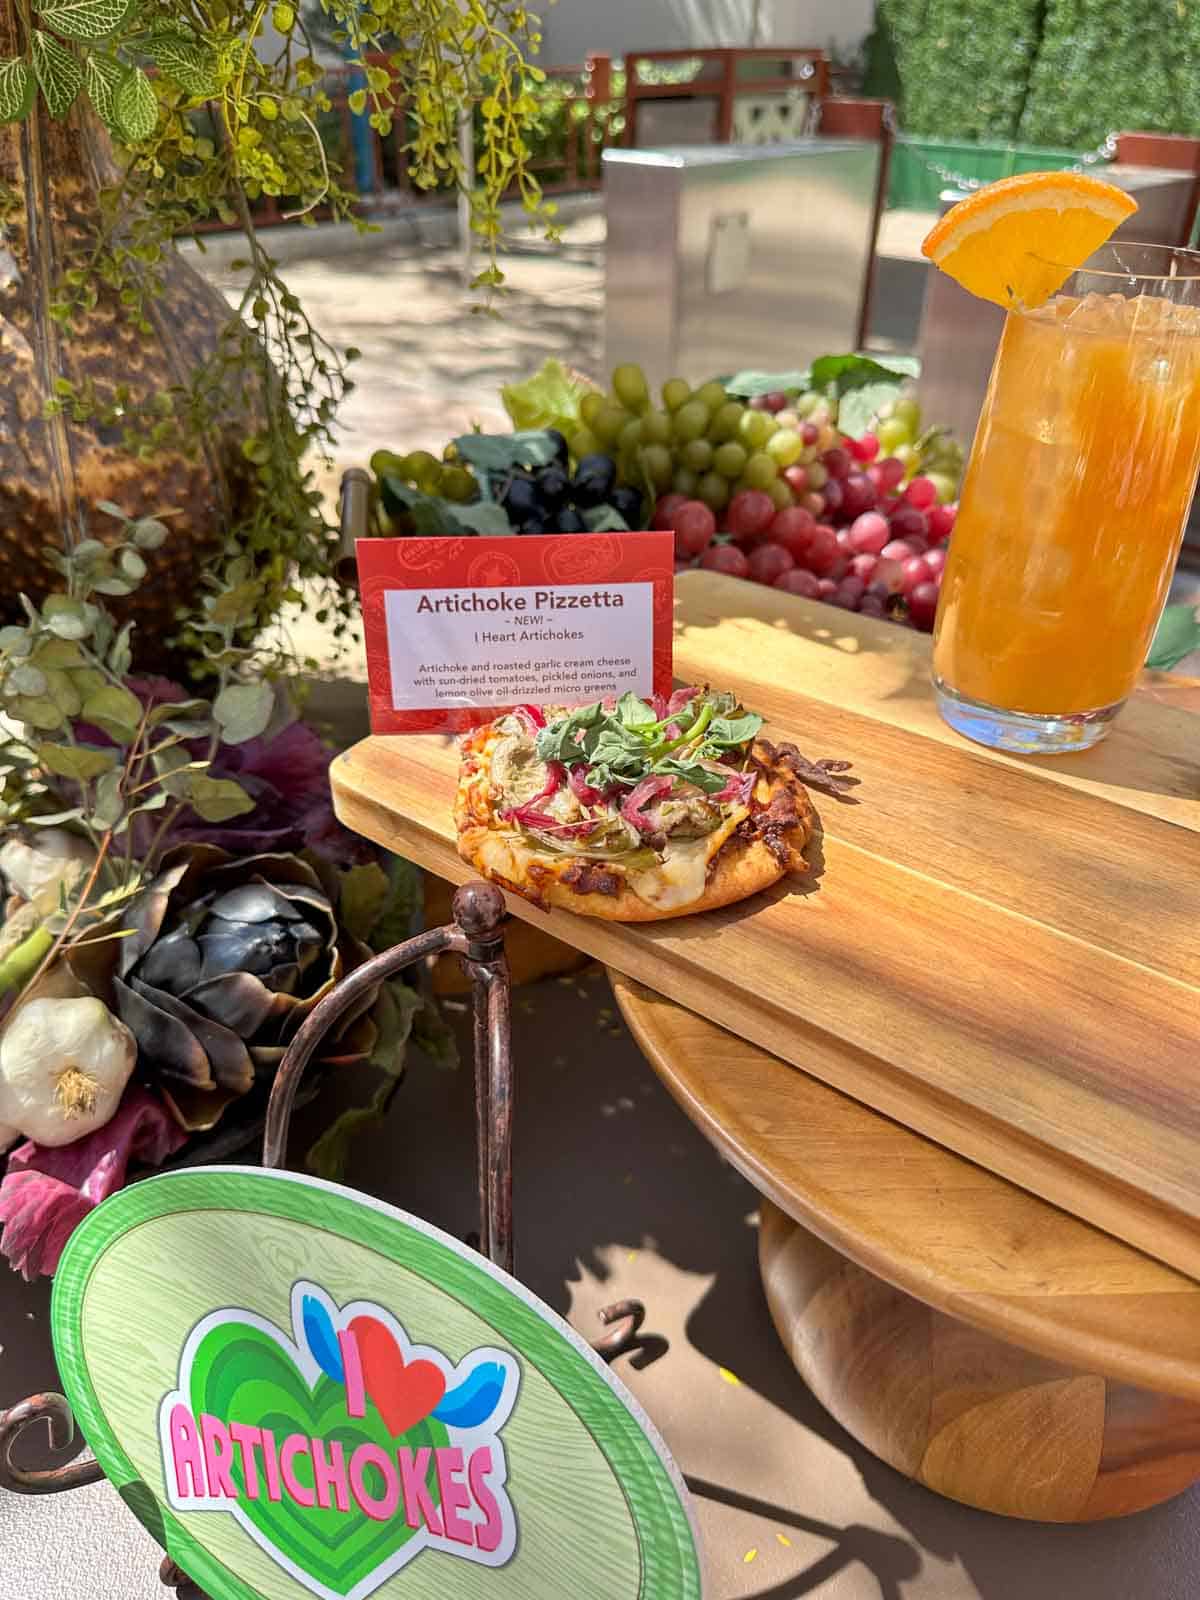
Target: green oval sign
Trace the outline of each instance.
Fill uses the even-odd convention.
[[[148,1530],[212,1600],[444,1600],[445,1596],[539,1600],[586,1593],[590,1600],[690,1600],[701,1595],[700,1563],[686,1492],[665,1448],[631,1396],[565,1323],[514,1280],[453,1239],[404,1213],[334,1184],[256,1169],[224,1168],[165,1174],[121,1191],[90,1214],[73,1235],[56,1276],[52,1312],[55,1347],[65,1392],[101,1467]]]

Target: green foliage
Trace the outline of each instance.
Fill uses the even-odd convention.
[[[1126,130],[1154,130],[1188,134],[1200,133],[1200,9],[1181,0],[1143,0],[1133,6],[1112,0],[1047,0],[1042,38],[1018,132],[1023,139],[1040,144],[1066,143],[1081,148],[1096,144],[1110,133]]]
[[[1200,102],[1194,89],[1200,69],[1200,11],[1181,0],[1149,0],[1135,7],[1122,0],[995,0],[985,7],[961,5],[960,0],[879,0],[877,30],[880,55],[891,46],[901,85],[900,117],[906,132],[943,139],[1008,140],[1083,150],[1100,144],[1111,133],[1126,130],[1200,131]]]
[[[106,610],[105,599],[131,594],[150,573],[144,553],[160,549],[169,536],[165,523],[155,518],[131,519],[107,501],[96,510],[121,522],[121,537],[111,546],[87,537],[68,554],[45,552],[63,577],[63,587],[36,604],[22,596],[26,622],[0,630],[0,707],[13,730],[0,732],[0,829],[17,824],[77,824],[90,839],[102,868],[75,905],[62,907],[79,936],[87,933],[115,894],[134,893],[152,872],[172,824],[186,805],[210,822],[252,812],[255,803],[240,785],[207,772],[220,743],[242,743],[265,732],[275,710],[275,693],[268,683],[251,680],[263,664],[253,649],[238,642],[238,634],[255,610],[258,587],[243,556],[210,576],[197,614],[199,643],[218,686],[214,701],[147,704],[130,677],[132,623],[118,629]],[[150,835],[135,840],[134,821],[146,813],[160,813]]]
[[[251,208],[265,195],[279,200],[286,213],[311,223],[318,207],[334,219],[354,220],[357,200],[324,148],[319,125],[334,114],[306,27],[291,5],[276,3],[271,16],[285,38],[275,56],[255,49],[269,0],[141,0],[32,0],[22,52],[0,63],[0,121],[26,117],[39,95],[52,115],[63,117],[82,94],[118,143],[124,169],[120,183],[103,194],[94,232],[63,265],[52,312],[68,337],[93,310],[103,289],[120,300],[135,330],[153,336],[152,309],[173,240],[212,220],[240,224],[246,235],[244,290],[212,356],[182,384],[140,404],[122,387],[102,400],[92,385],[59,377],[51,409],[106,430],[137,458],[172,449],[199,456],[217,428],[240,442],[244,477],[233,491],[239,518],[226,530],[228,558],[248,557],[257,587],[255,608],[241,619],[243,641],[270,624],[308,581],[318,580],[317,606],[334,617],[334,637],[344,637],[357,604],[330,583],[338,536],[325,517],[314,457],[328,458],[335,412],[352,387],[347,368],[354,352],[339,352],[320,337],[255,231]],[[381,0],[368,11],[355,0],[324,0],[323,15],[350,55],[367,56],[391,40],[391,56],[366,68],[365,108],[380,135],[401,141],[417,185],[432,189],[466,182],[455,126],[460,105],[482,101],[477,181],[470,192],[475,224],[489,257],[479,282],[489,287],[503,282],[496,261],[502,195],[517,192],[533,224],[551,228],[523,135],[537,112],[535,92],[544,75],[526,63],[521,46],[537,46],[536,22],[516,0],[473,0],[451,7],[438,0]],[[202,631],[183,616],[175,642],[203,660]]]

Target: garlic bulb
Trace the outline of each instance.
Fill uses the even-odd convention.
[[[82,877],[95,858],[95,851],[87,841],[60,828],[48,828],[29,840],[18,835],[7,839],[0,848],[0,869],[11,888],[26,901],[35,902],[49,890],[52,902],[56,901],[60,883],[69,892]]]
[[[53,1147],[70,1143],[105,1125],[115,1113],[136,1061],[137,1047],[132,1034],[97,998],[33,999],[16,1009],[0,1037],[0,1125],[9,1125],[38,1144]]]

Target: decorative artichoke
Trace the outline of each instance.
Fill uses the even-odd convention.
[[[193,844],[169,851],[155,880],[129,905],[121,920],[127,935],[110,943],[117,963],[111,977],[114,1008],[137,1040],[139,1075],[154,1082],[184,1129],[211,1129],[230,1103],[273,1075],[288,1043],[316,1003],[372,952],[338,923],[338,880],[321,866],[286,854],[259,854],[238,860],[214,845]],[[323,1041],[316,1060],[343,1066],[370,1057],[378,1034],[370,1015],[377,991]]]

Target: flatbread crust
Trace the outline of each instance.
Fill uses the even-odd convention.
[[[684,904],[662,906],[638,893],[619,866],[565,856],[561,859],[527,849],[501,832],[492,808],[486,756],[491,727],[465,736],[455,807],[459,855],[487,879],[543,908],[557,907],[609,921],[648,922],[707,911],[741,901],[806,868],[803,851],[816,826],[816,813],[792,763],[800,758],[794,747],[755,740],[751,754],[759,774],[749,807],[738,810],[735,825],[717,830],[706,862],[702,891]]]

